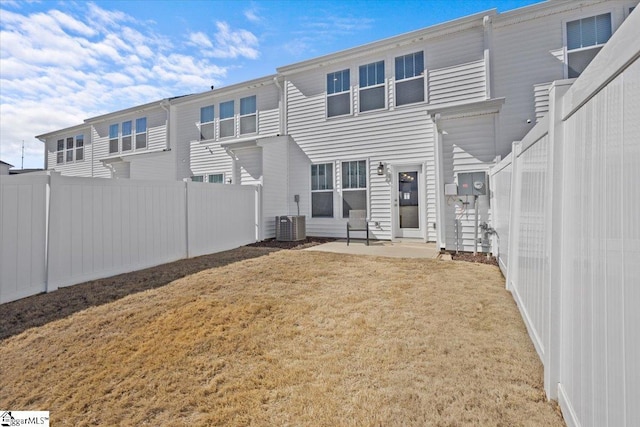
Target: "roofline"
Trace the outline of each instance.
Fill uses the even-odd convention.
[[[587,6],[591,6],[606,2],[610,0],[547,0],[542,2],[518,8],[499,14],[493,18],[494,27],[501,27],[511,25],[530,20],[565,11],[575,10]]]
[[[489,16],[494,17],[497,13],[496,8],[448,21],[428,27],[374,42],[300,62],[284,66],[277,68],[277,72],[282,75],[288,75],[307,70],[315,67],[322,66],[352,58],[367,55],[373,52],[385,50],[393,47],[397,47],[428,39],[439,37],[472,28],[482,26],[484,17]]]
[[[278,74],[272,74],[270,75],[230,85],[200,93],[188,95],[171,101],[172,105],[194,102],[211,96],[221,96],[228,95],[248,89],[252,89],[263,86],[267,84],[272,84],[274,79],[279,78]]]
[[[43,138],[47,138],[51,136],[60,134],[73,132],[90,127],[90,126],[87,122],[80,124],[57,130],[36,136],[34,137],[44,142]]]
[[[136,112],[141,112],[146,111],[150,109],[160,107],[164,103],[170,103],[169,98],[165,98],[160,100],[154,101],[146,104],[134,106],[129,108],[109,113],[102,115],[89,118],[84,120],[85,124],[91,124],[103,121],[107,119]]]
[[[13,167],[14,167],[14,166],[8,163],[1,160],[0,159],[0,164],[9,165],[7,166]]]

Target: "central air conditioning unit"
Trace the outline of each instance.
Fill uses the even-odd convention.
[[[275,216],[276,240],[279,241],[298,241],[306,239],[306,225],[305,216],[301,215],[293,215],[289,216]]]

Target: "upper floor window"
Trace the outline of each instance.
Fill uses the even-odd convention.
[[[220,138],[226,137],[235,136],[234,107],[234,101],[232,100],[226,102],[220,103]]]
[[[76,161],[83,160],[84,158],[84,136],[81,134],[76,136],[75,141],[76,151],[75,155],[75,159]]]
[[[113,124],[109,126],[109,153],[115,153],[119,152],[119,124]]]
[[[395,104],[398,106],[418,102],[423,102],[425,98],[424,95],[424,53],[421,51],[395,58],[395,78],[396,82],[395,99]]]
[[[136,119],[136,149],[146,148],[147,144],[147,122],[146,117],[142,118]]]
[[[610,13],[590,17],[568,22],[566,23],[568,77],[573,78],[578,77],[584,70],[611,36],[612,32],[611,17]]]
[[[202,175],[196,175],[191,177],[192,182],[204,182],[204,176]]]
[[[74,138],[69,136],[66,140],[66,162],[72,162],[74,157]]]
[[[312,217],[320,217],[333,218],[333,163],[324,163],[320,164],[311,165],[311,191],[312,213]]]
[[[57,140],[56,164],[61,164],[68,162],[79,161],[84,159],[84,137],[82,134],[75,137],[68,137],[65,139],[61,139]]]
[[[64,139],[61,139],[57,140],[57,145],[56,160],[57,164],[61,164],[64,163],[64,151],[65,143]]]
[[[130,151],[132,148],[132,121],[127,121],[122,123],[122,151]]]
[[[350,72],[349,68],[344,70],[327,74],[327,116],[330,117],[348,114],[351,114],[350,101]]]
[[[359,88],[360,112],[368,111],[376,109],[380,109],[385,107],[384,65],[384,60],[370,64],[359,66]]]
[[[240,100],[240,134],[255,133],[257,130],[257,113],[256,95],[248,97],[242,98]]]
[[[121,123],[121,125],[117,123],[109,125],[109,153],[115,153],[131,151],[134,147],[132,145],[135,140],[135,149],[143,149],[147,147],[147,121],[146,117],[135,119],[135,135],[133,131],[133,122],[130,120]]]
[[[215,139],[214,111],[214,106],[212,105],[210,106],[202,107],[200,110],[200,140],[206,140]]]
[[[367,210],[367,172],[365,159],[364,160],[354,161],[342,162],[342,173],[343,207],[343,218],[348,218],[350,210]]]

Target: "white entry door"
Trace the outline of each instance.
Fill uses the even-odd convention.
[[[392,194],[392,200],[394,215],[394,237],[399,238],[424,238],[424,202],[423,198],[424,188],[423,170],[421,165],[414,165],[412,166],[403,166],[394,168],[394,174]]]

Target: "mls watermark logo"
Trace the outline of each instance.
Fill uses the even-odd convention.
[[[34,426],[49,427],[49,411],[8,411],[0,410],[0,426],[3,427],[26,426]]]

